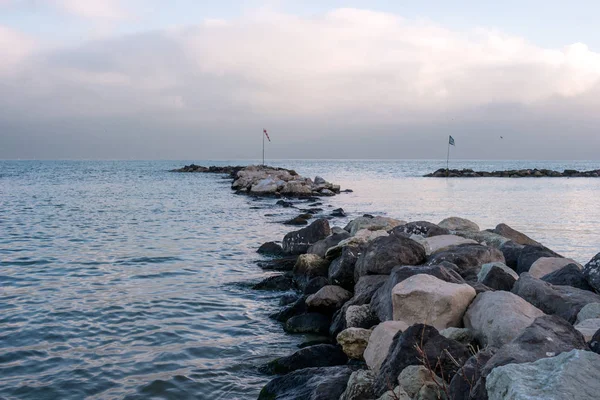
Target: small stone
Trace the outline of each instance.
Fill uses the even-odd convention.
[[[359,360],[363,359],[363,354],[368,344],[369,338],[372,332],[371,330],[360,328],[349,328],[337,334],[336,340],[341,345],[344,352],[349,358]]]

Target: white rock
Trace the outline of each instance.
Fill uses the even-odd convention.
[[[504,263],[499,262],[495,262],[493,263],[487,263],[483,265],[479,273],[478,274],[478,281],[481,282],[483,281],[489,272],[493,267],[498,267],[500,268],[508,274],[512,276],[517,280],[519,279],[519,275],[512,269],[504,264]]]
[[[479,226],[473,222],[469,220],[463,218],[455,217],[450,217],[443,220],[439,223],[437,225],[443,228],[445,228],[451,231],[468,231],[479,232],[480,230]]]
[[[258,194],[264,194],[275,193],[278,188],[278,184],[274,179],[270,178],[266,178],[258,182],[251,187],[251,192]]]
[[[363,355],[366,362],[369,368],[378,373],[381,366],[387,355],[394,336],[400,331],[405,331],[410,326],[403,321],[385,321],[376,326],[371,333],[367,347]]]
[[[600,303],[590,303],[586,305],[578,312],[577,319],[576,323],[579,323],[587,319],[598,318],[600,318]]]
[[[423,239],[420,243],[422,244],[426,251],[426,255],[430,255],[439,251],[447,250],[451,247],[463,244],[477,244],[477,242],[473,240],[464,238],[456,235],[440,235]]]
[[[576,329],[584,335],[586,342],[589,342],[597,331],[600,330],[600,318],[590,318],[592,319],[587,319],[575,325],[574,328]]]
[[[558,270],[569,264],[576,264],[580,270],[584,267],[572,259],[556,257],[541,257],[532,264],[530,269],[528,272],[534,277],[539,279],[546,275]]]
[[[469,305],[476,295],[476,291],[469,284],[458,284],[446,282],[431,275],[423,274],[417,274],[399,283],[392,289],[393,319],[405,322],[409,325],[420,323],[428,324],[440,330],[450,327],[461,327],[463,316]]]
[[[479,294],[469,307],[463,318],[465,327],[473,330],[483,345],[500,347],[509,342],[516,337],[538,317],[544,315],[542,311],[532,305],[520,297],[510,292],[502,291],[498,291],[494,292],[488,291]]]
[[[344,330],[337,335],[336,340],[341,345],[344,352],[349,358],[359,360],[363,358],[363,354],[368,344],[370,335],[371,335],[372,331],[367,329],[353,327]]]

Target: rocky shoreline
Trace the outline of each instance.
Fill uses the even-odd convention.
[[[215,166],[205,167],[192,164],[170,172],[201,173],[214,173],[227,174],[232,180],[232,189],[239,194],[247,194],[257,196],[296,198],[303,198],[331,196],[342,193],[339,185],[332,184],[321,177],[316,176],[314,180],[300,176],[296,171],[287,169],[260,165],[243,166],[225,166],[221,167]],[[352,192],[348,188],[345,192]]]
[[[488,177],[511,178],[524,178],[528,177],[532,178],[553,177],[568,177],[566,178],[582,177],[593,178],[600,177],[600,169],[588,171],[564,170],[563,172],[545,169],[530,169],[510,170],[487,172],[489,171],[475,171],[471,169],[449,169],[441,168],[432,173],[424,175],[424,177],[442,177],[459,178]]]
[[[257,251],[266,257],[259,265],[265,269],[280,272],[255,285],[253,289],[281,291],[281,310],[271,316],[290,334],[311,333],[322,338],[304,344],[294,354],[279,358],[259,367],[259,372],[275,376],[261,391],[259,399],[351,400],[436,399],[597,399],[600,388],[600,253],[584,266],[564,257],[503,223],[485,231],[469,220],[452,217],[435,224],[423,221],[409,222],[386,217],[366,215],[350,221],[345,227],[331,227],[328,219],[317,219],[305,228],[290,232],[279,242],[264,243]]]

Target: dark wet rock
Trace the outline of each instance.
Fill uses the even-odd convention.
[[[297,351],[289,356],[278,358],[266,364],[259,367],[259,372],[267,374],[285,374],[299,369],[317,367],[326,367],[344,365],[348,360],[346,355],[339,346],[327,344],[317,344]]]
[[[588,282],[596,291],[600,292],[600,253],[596,254],[584,267],[583,273],[585,278]]]
[[[339,285],[349,290],[353,288],[355,283],[354,278],[354,271],[356,262],[359,256],[360,248],[359,246],[354,246],[351,245],[342,247],[342,252],[340,256],[331,262],[328,272],[328,276],[331,283]]]
[[[323,205],[323,203],[321,202],[315,202],[307,205],[309,206],[307,207],[318,207]]]
[[[600,296],[592,292],[575,288],[570,286],[565,286],[553,285],[533,277],[528,273],[523,273],[511,291],[543,311],[547,314],[560,316],[571,323],[575,323],[579,312],[586,304],[600,302]]]
[[[589,346],[592,351],[598,354],[600,354],[600,328],[593,336],[589,343]]]
[[[517,279],[512,275],[500,267],[498,266],[492,266],[482,280],[481,283],[490,288],[496,290],[507,291],[511,291]]]
[[[284,307],[278,312],[270,315],[270,318],[274,319],[281,322],[285,322],[291,318],[295,316],[301,315],[307,312],[308,308],[306,304],[306,300],[307,296],[302,296],[295,301],[291,304]]]
[[[576,177],[581,177],[596,178],[600,176],[600,170],[580,171],[567,169],[562,172],[545,169],[524,169],[516,170],[494,171],[475,171],[471,169],[464,169],[460,170],[456,169],[451,169],[441,168],[432,173],[424,175],[424,177],[449,178],[477,178],[486,177],[509,178],[522,178],[561,177],[567,177],[571,178]]]
[[[415,235],[419,235],[425,237],[430,237],[450,234],[449,230],[427,221],[417,221],[415,222],[410,222],[404,225],[397,226],[390,231],[390,235],[391,234],[409,237],[414,234]]]
[[[298,348],[304,348],[316,345],[323,344],[327,344],[334,345],[336,344],[335,340],[327,336],[321,336],[321,337],[303,342],[297,345]]]
[[[267,242],[262,245],[261,245],[257,251],[257,253],[261,254],[277,256],[283,256],[284,252],[282,248],[278,243],[272,242]]]
[[[473,388],[474,390],[475,383],[481,378],[481,370],[483,367],[495,353],[497,349],[489,347],[480,351],[476,354],[470,357],[460,370],[454,375],[448,388],[449,398],[453,400],[477,400]]]
[[[379,237],[368,244],[357,260],[355,268],[355,280],[364,275],[376,275],[389,274],[394,266],[401,265],[416,265],[422,263],[426,259],[425,250],[422,245],[413,240],[401,236],[389,235],[391,236]]]
[[[520,252],[517,262],[516,271],[519,275],[524,272],[528,272],[534,262],[543,257],[562,257],[553,251],[543,246],[539,245],[534,246],[530,245],[525,245],[523,249]]]
[[[262,281],[252,286],[252,289],[257,290],[276,290],[283,291],[290,290],[293,284],[292,279],[290,275],[277,275],[266,278]]]
[[[478,244],[463,244],[433,254],[425,265],[437,265],[443,262],[449,262],[457,266],[457,272],[466,280],[476,281],[478,272],[483,264],[498,262],[505,262],[502,252],[498,249]]]
[[[305,228],[286,234],[283,240],[283,250],[290,254],[301,254],[305,253],[311,245],[328,237],[331,233],[329,222],[325,219],[318,219]]]
[[[279,301],[279,305],[281,306],[285,306],[291,304],[295,302],[299,299],[299,295],[295,293],[285,293],[280,297]]]
[[[341,190],[340,194],[341,193],[353,193],[353,190],[351,189],[344,189],[346,190]]]
[[[317,242],[309,247],[307,251],[308,254],[315,254],[320,257],[325,258],[326,253],[329,248],[336,246],[340,242],[352,236],[349,233],[344,231],[343,233],[334,233],[326,238]]]
[[[345,366],[332,367],[310,368],[298,370],[272,380],[262,389],[257,400],[338,400],[346,388],[352,370]]]
[[[330,284],[327,278],[322,276],[318,276],[313,278],[309,281],[308,282],[304,288],[303,293],[306,295],[311,295],[316,293],[321,289],[326,286]]]
[[[518,231],[503,223],[497,225],[493,232],[509,239],[515,243],[522,245],[533,245],[535,246],[540,244],[526,235]]]
[[[508,241],[499,247],[499,250],[502,252],[505,259],[505,265],[516,271],[519,257],[522,250],[523,250],[524,246],[516,243],[512,241]]]
[[[288,256],[286,257],[262,261],[257,262],[257,265],[264,270],[275,271],[292,271],[297,261],[298,257],[296,256]]]
[[[590,291],[594,291],[585,278],[582,271],[578,265],[571,263],[553,272],[542,277],[541,280],[555,285],[570,286],[580,289]]]
[[[304,254],[299,257],[293,269],[293,278],[294,282],[299,289],[303,291],[311,280],[316,277],[327,277],[329,264],[328,261],[314,254]]]
[[[345,217],[346,215],[345,211],[341,208],[340,208],[333,210],[330,214],[331,216],[336,217]]]
[[[289,333],[304,333],[327,334],[329,330],[331,319],[330,317],[319,313],[312,312],[292,317],[288,319],[285,325],[284,330]]]
[[[470,355],[468,348],[459,342],[444,337],[433,327],[421,324],[415,324],[402,333],[397,333],[394,337],[387,356],[382,364],[374,385],[376,395],[381,395],[389,389],[389,384],[396,382],[399,375],[405,368],[411,365],[422,365],[422,354],[419,354],[418,347],[422,350],[423,354],[438,376],[443,376],[445,380],[450,381],[458,369],[466,362]]]
[[[326,285],[318,291],[307,298],[306,302],[310,310],[319,312],[325,314],[330,315],[340,308],[352,297],[352,293],[336,285]]]
[[[293,208],[294,206],[295,205],[291,202],[283,200],[278,200],[276,203],[276,205],[279,205],[285,208]]]
[[[308,223],[308,219],[303,216],[307,214],[302,214],[304,215],[301,215],[286,221],[282,224],[286,225],[307,225]]]
[[[375,375],[372,371],[364,370],[359,370],[353,372],[348,382],[346,390],[342,395],[339,400],[368,400],[375,399],[375,395],[373,391],[373,383]]]
[[[480,282],[469,281],[465,282],[472,287],[476,292],[476,294],[478,294],[490,291],[494,291],[495,289],[489,287]]]
[[[317,214],[324,211],[323,210],[322,208],[309,208],[307,209],[301,209],[302,212],[308,214],[313,215]]]
[[[382,321],[392,320],[393,316],[392,295],[392,289],[399,283],[417,274],[428,274],[447,282],[461,284],[465,282],[461,276],[454,270],[455,266],[450,263],[442,263],[441,265],[427,266],[398,266],[393,268],[385,283],[372,295],[371,304],[371,309],[378,317]]]
[[[494,368],[509,364],[519,364],[531,362],[544,358],[553,357],[564,352],[568,352],[574,349],[587,350],[587,345],[582,334],[575,329],[565,320],[557,316],[546,315],[539,317],[517,337],[497,351],[482,368],[479,380],[473,387],[473,399],[482,400],[487,399],[486,378]]]

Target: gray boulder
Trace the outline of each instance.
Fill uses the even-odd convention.
[[[512,241],[508,241],[499,247],[499,250],[502,252],[505,259],[505,264],[510,268],[516,271],[518,263],[518,260],[522,250],[524,249],[524,245],[518,244]]]
[[[357,232],[363,229],[367,229],[371,231],[383,230],[387,231],[392,229],[397,226],[406,224],[407,222],[387,217],[379,216],[374,217],[372,216],[364,216],[355,219],[349,223],[347,225],[344,229],[349,232],[354,236]]]
[[[583,270],[584,276],[588,282],[596,291],[600,292],[600,253],[595,256],[585,265]]]
[[[600,296],[594,293],[569,286],[556,286],[535,278],[524,272],[514,286],[512,292],[516,294],[540,309],[547,314],[553,315],[557,315],[572,323],[576,322],[578,312],[587,304],[600,302]]]
[[[329,262],[326,260],[314,254],[304,254],[299,256],[293,269],[293,278],[294,282],[301,290],[305,289],[310,280],[316,277],[327,277],[328,273]]]
[[[488,264],[484,264],[478,275],[478,281],[486,286],[495,290],[508,291],[512,290],[515,283],[519,276],[511,269],[502,263],[490,263]]]
[[[258,371],[268,374],[285,374],[299,369],[315,367],[324,367],[342,365],[346,364],[348,358],[339,346],[327,344],[317,344],[319,345],[309,346],[297,351],[289,356],[278,358],[260,367]]]
[[[340,400],[370,400],[375,398],[375,395],[373,391],[373,384],[375,376],[374,371],[364,370],[359,370],[352,373],[348,382],[346,389],[340,398]]]
[[[449,262],[457,266],[457,272],[464,278],[468,280],[476,280],[477,273],[479,272],[483,264],[498,262],[505,262],[502,252],[497,249],[477,244],[465,244],[456,246],[448,250],[436,253],[431,256],[426,265],[437,265],[443,262]]]
[[[318,313],[313,312],[290,317],[285,324],[284,330],[289,333],[304,333],[327,334],[329,330],[330,323],[330,319],[328,316]]]
[[[511,240],[515,243],[522,245],[538,245],[540,244],[526,235],[518,231],[503,223],[500,224],[498,224],[494,230],[494,233],[498,234],[507,238]]]
[[[351,291],[355,284],[354,277],[354,271],[356,262],[359,256],[360,247],[356,246],[346,246],[342,248],[341,255],[330,263],[328,273],[328,277],[330,282],[341,286]]]
[[[352,293],[338,286],[332,285],[327,285],[322,288],[316,293],[311,295],[306,299],[306,303],[310,310],[316,310],[320,312],[327,313],[331,312],[332,313],[336,310],[342,307],[344,303],[348,301],[352,296]]]
[[[420,264],[425,261],[425,250],[420,244],[413,240],[399,236],[390,235],[390,236],[377,238],[370,243],[359,257],[356,263],[355,270],[355,280],[364,275],[374,275],[389,274],[394,266],[401,265],[415,265]]]
[[[570,263],[563,267],[542,277],[541,280],[554,285],[571,286],[580,289],[590,291],[595,291],[585,278],[583,272],[577,264]]]
[[[451,233],[448,229],[439,227],[439,226],[430,222],[424,221],[417,221],[415,222],[410,222],[404,225],[397,226],[390,231],[390,234],[398,235],[408,237],[410,238],[411,235],[418,235],[424,237],[430,237],[442,235],[447,235]]]
[[[598,318],[600,318],[600,303],[589,303],[581,309],[577,316],[577,321],[575,322],[579,323],[587,319]]]
[[[356,327],[357,328],[363,328],[368,329],[378,324],[379,320],[377,316],[372,312],[369,304],[362,305],[351,305],[347,307],[345,314],[346,328]]]
[[[333,247],[339,244],[343,240],[347,239],[352,236],[347,232],[336,234],[335,233],[315,243],[308,248],[307,253],[311,254],[315,254],[324,259],[328,249]]]
[[[262,244],[257,251],[257,253],[261,254],[277,256],[282,256],[285,254],[282,247],[278,243],[274,242],[267,242],[263,244]]]
[[[540,245],[526,245],[520,250],[516,266],[516,271],[519,275],[524,272],[528,272],[533,264],[539,259],[543,257],[561,257],[560,255],[545,247]]]
[[[570,264],[573,264],[582,268],[576,261],[567,258],[559,257],[541,257],[534,262],[531,266],[528,272],[535,278],[542,278],[542,277],[558,270]]]
[[[275,399],[286,400],[338,400],[346,388],[349,379],[352,372],[347,366],[340,366],[336,367],[307,368],[298,370],[272,380],[262,389],[257,400],[271,400]]]
[[[486,347],[469,358],[463,366],[454,376],[451,381],[448,389],[449,399],[456,400],[482,400],[482,398],[476,396],[475,385],[481,377],[481,372],[483,367],[496,352],[496,348],[490,347]]]
[[[581,400],[597,400],[600,392],[600,355],[588,351],[578,350],[573,350],[561,354],[555,357],[542,359],[531,363],[505,365],[494,369],[487,378],[486,389],[490,400],[501,400],[505,399],[526,400],[533,399],[556,400],[574,399]]]
[[[305,228],[291,232],[285,235],[282,243],[282,247],[285,252],[291,254],[302,254],[307,252],[310,246],[317,242],[326,238],[332,233],[327,219],[318,219]]]
[[[595,333],[600,330],[600,318],[590,318],[576,324],[574,328],[581,332],[587,342],[591,341]]]
[[[441,221],[437,226],[447,229],[451,231],[470,231],[477,232],[480,230],[479,226],[475,223],[469,220],[463,218],[455,217],[450,217]]]

